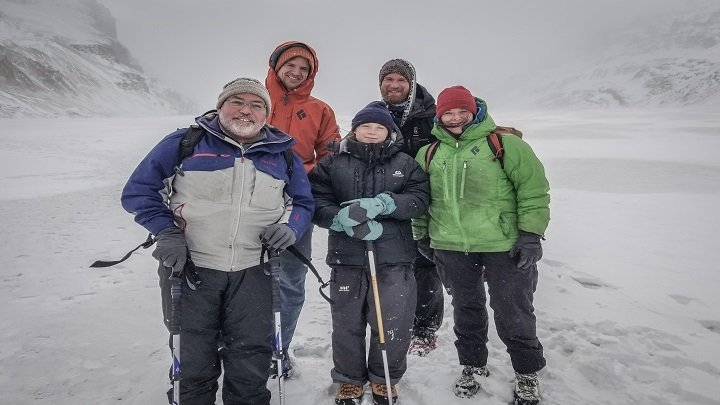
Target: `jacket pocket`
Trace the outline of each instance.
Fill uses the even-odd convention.
[[[503,236],[508,237],[511,233],[511,225],[509,220],[501,213],[499,217],[499,226]]]
[[[285,181],[276,179],[270,175],[256,170],[256,174],[254,187],[250,202],[250,205],[255,208],[266,210],[275,210],[282,207],[284,204],[283,192],[284,194]]]

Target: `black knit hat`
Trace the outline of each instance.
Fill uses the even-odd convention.
[[[415,75],[414,68],[408,61],[401,59],[392,59],[385,63],[381,68],[379,74],[379,82],[382,83],[384,77],[391,73],[395,73],[399,74],[405,78],[409,83],[413,83],[415,79]]]
[[[390,112],[384,103],[379,101],[373,101],[358,112],[352,120],[351,125],[352,132],[359,126],[366,123],[376,123],[382,125],[391,133],[396,130],[396,126]]]

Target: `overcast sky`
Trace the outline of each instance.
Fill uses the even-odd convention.
[[[463,84],[477,96],[485,98],[491,107],[519,71],[526,76],[534,71],[591,57],[603,45],[603,39],[622,31],[625,27],[696,4],[691,0],[606,0],[600,1],[554,0],[455,0],[433,1],[409,0],[308,0],[298,1],[276,0],[98,0],[110,9],[117,20],[118,37],[148,73],[193,99],[200,110],[211,109],[222,86],[235,77],[248,76],[265,80],[268,56],[276,46],[287,40],[303,41],[314,47],[318,54],[320,68],[313,94],[329,103],[339,115],[352,115],[370,101],[379,97],[377,74],[382,64],[392,58],[404,58],[415,64],[419,81],[435,95],[448,85]]]

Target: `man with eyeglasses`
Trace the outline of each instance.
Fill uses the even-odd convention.
[[[170,315],[170,276],[182,275],[184,281],[192,273],[201,283],[183,284],[180,323],[182,378],[180,382],[180,402],[185,405],[215,403],[219,376],[224,373],[222,395],[223,403],[236,405],[269,404],[271,396],[266,386],[272,354],[273,325],[271,279],[260,266],[262,243],[271,249],[282,250],[294,243],[308,228],[315,207],[305,170],[289,170],[284,152],[296,144],[286,133],[265,124],[271,108],[270,97],[265,87],[256,79],[240,78],[225,85],[218,98],[216,109],[195,119],[203,133],[190,154],[183,158],[181,143],[190,129],[180,129],[167,136],[140,162],[123,189],[121,201],[124,208],[135,215],[135,221],[155,235],[157,243],[153,256],[160,261],[159,272],[165,322],[167,326]],[[294,167],[301,167],[301,160],[294,154]]]
[[[268,123],[290,135],[297,142],[292,149],[301,157],[305,171],[309,172],[322,158],[330,154],[328,143],[340,140],[339,129],[334,112],[329,105],[311,95],[314,85],[319,63],[315,50],[304,42],[290,41],[280,45],[274,50],[269,59],[269,69],[265,81],[272,103],[268,119]],[[281,315],[283,352],[286,356],[283,362],[283,377],[290,378],[293,373],[292,359],[288,357],[289,349],[305,298],[305,279],[308,268],[289,251],[281,253],[282,272],[280,279]],[[304,256],[309,259],[311,255],[313,225],[293,245]],[[277,363],[273,362],[270,369],[270,377],[278,376]]]

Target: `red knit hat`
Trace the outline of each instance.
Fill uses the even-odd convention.
[[[457,85],[449,87],[440,92],[437,98],[437,108],[436,112],[438,119],[447,111],[454,108],[461,108],[466,109],[474,115],[477,114],[478,110],[475,100],[469,90],[462,86]]]
[[[274,67],[276,71],[280,69],[286,62],[295,57],[301,57],[307,60],[310,66],[310,73],[314,70],[313,60],[313,56],[309,50],[304,47],[300,46],[292,46],[280,54]]]

